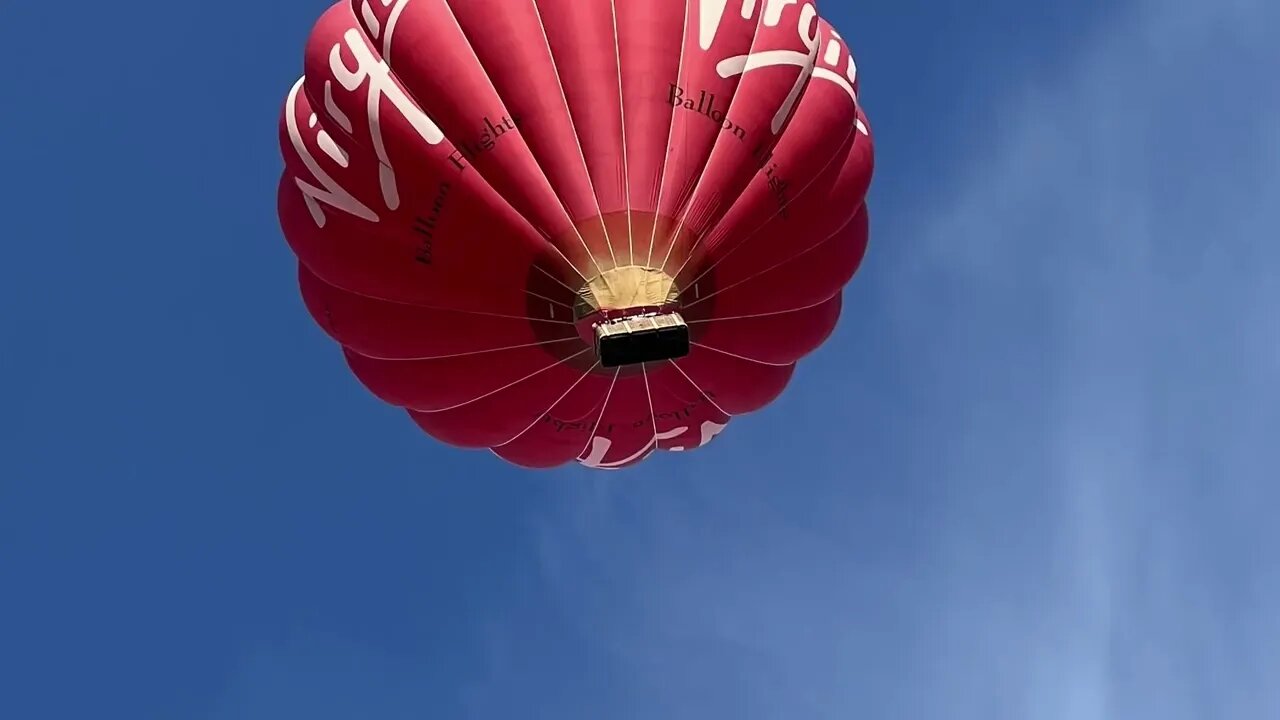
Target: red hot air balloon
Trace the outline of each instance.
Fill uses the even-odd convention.
[[[849,48],[809,0],[348,0],[323,13],[307,42],[304,74],[287,94],[279,133],[285,164],[277,202],[284,235],[298,259],[301,293],[314,320],[341,345],[351,370],[376,397],[405,409],[424,431],[446,444],[491,451],[520,467],[550,468],[574,461],[602,470],[632,466],[659,450],[688,450],[708,444],[735,416],[762,409],[784,391],[798,361],[826,341],[841,313],[841,292],[863,259],[869,230],[865,200],[873,170],[873,142],[858,100],[858,76]]]

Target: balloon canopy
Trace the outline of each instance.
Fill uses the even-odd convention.
[[[287,94],[279,128],[285,167],[277,194],[282,231],[298,260],[300,291],[313,318],[342,348],[351,371],[378,398],[405,410],[427,434],[456,447],[484,449],[525,468],[549,468],[572,462],[606,470],[634,465],[657,451],[703,447],[737,416],[765,408],[785,389],[799,361],[827,341],[841,314],[842,290],[862,262],[868,239],[867,193],[873,172],[873,141],[858,99],[858,70],[847,45],[809,0],[343,0],[321,15],[306,45],[304,74]]]

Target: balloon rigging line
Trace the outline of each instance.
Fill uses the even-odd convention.
[[[357,354],[370,359],[389,362],[411,362],[447,360],[478,356],[501,352],[542,347],[581,339],[575,336],[537,342],[488,348],[451,354],[410,357],[382,357],[348,347],[348,349]]]
[[[570,361],[591,350],[587,348],[573,355],[555,362],[512,382],[467,401],[449,407],[432,410],[414,410],[426,414],[445,412],[458,409],[481,401],[511,388]]]
[[[654,407],[648,372],[648,363],[644,363],[641,367],[644,381],[653,435],[651,441],[656,451],[659,439],[656,421],[656,412]]]
[[[670,365],[676,369],[703,398],[725,416],[729,418],[735,417],[734,415],[724,410],[711,396],[707,391],[703,390],[701,386],[691,378],[677,362],[673,361],[668,361]]]
[[[568,207],[565,206],[564,201],[556,191],[545,171],[541,166],[536,157],[533,157],[535,166],[538,168],[552,193],[556,198],[570,226],[582,245],[588,257],[596,269],[597,273],[604,274],[577,226],[571,213]],[[481,61],[472,41],[451,7],[448,0],[442,0],[442,4],[449,13],[462,37],[486,80],[494,94],[503,105],[504,109],[506,109],[505,103],[502,99],[500,94],[487,69]],[[547,243],[552,246],[565,262],[572,267],[582,280],[584,284],[589,283],[587,279],[580,269],[579,269],[566,257],[547,232],[542,228],[536,226],[535,223],[518,210],[516,210],[524,219],[537,229]],[[535,12],[537,11],[536,0],[531,0],[534,4]],[[559,81],[558,72],[558,68],[554,73]],[[552,62],[553,68],[555,67],[554,58],[552,56]],[[542,21],[539,13],[538,18],[541,26]],[[542,34],[546,40],[545,27]],[[550,53],[549,40],[547,44],[548,52]],[[533,156],[532,149],[530,148],[530,155]],[[480,173],[479,167],[476,167],[477,172]],[[566,111],[568,108],[566,98]],[[570,120],[572,124],[572,118],[570,115]],[[562,98],[563,96],[563,86],[562,88]],[[588,173],[588,183],[590,181]],[[576,138],[576,129],[574,133]]]
[[[671,154],[671,146],[679,107],[673,104],[669,124],[662,168],[658,183],[658,191],[654,208],[654,220],[651,232],[648,255],[645,266],[652,267],[653,252],[660,215],[662,199],[666,183],[666,174]],[[690,0],[685,0],[685,9],[683,17],[681,48],[676,79],[677,85],[682,86],[685,69],[685,49],[688,43],[689,21],[690,9],[689,4]]]
[[[606,413],[619,377],[621,369],[615,370],[613,379],[605,396],[600,412],[597,417],[587,441],[582,450],[577,456],[580,459],[587,456],[601,424]]]
[[[708,345],[692,341],[691,345],[738,359],[747,362],[759,365],[771,367],[789,367],[795,363],[772,363],[740,355]]]
[[[848,150],[844,153],[833,153],[818,172],[813,175],[799,190],[791,201],[787,203],[787,207],[791,206],[811,188],[837,160],[846,161],[856,144],[857,125],[853,125],[839,146]],[[785,207],[777,210],[750,232],[742,237],[725,252],[719,255],[714,262],[691,281],[682,285],[691,288],[734,252],[764,229],[785,210]],[[724,223],[730,212],[726,211],[719,221],[705,236],[713,235]],[[678,277],[684,270],[693,255],[691,251],[674,277]],[[850,136],[854,136],[854,143],[846,144]],[[706,298],[696,299],[694,304]]]
[[[595,202],[598,215],[605,240],[615,267],[617,263],[609,233],[600,206],[598,196],[577,128],[555,57],[537,0],[530,0],[533,6],[557,83],[565,110],[588,184]],[[594,254],[583,239],[584,247],[611,294],[617,294],[610,283],[609,276],[602,271]],[[578,232],[576,223],[574,223],[575,232]],[[574,219],[570,216],[571,224]]]
[[[610,5],[613,27],[615,58],[618,80],[619,106],[619,112],[621,135],[621,154],[623,166],[624,195],[627,218],[628,265],[634,264],[634,252],[631,190],[625,109],[625,98],[622,72],[621,44],[618,26],[616,0],[610,0]]]
[[[509,445],[516,442],[527,434],[532,430],[541,422],[543,417],[547,416],[589,376],[599,367],[599,361],[584,373],[563,393],[544,410],[536,414],[534,420],[523,430],[510,440],[498,444],[492,447],[491,450]]]
[[[726,138],[726,134],[720,132],[712,142],[712,146],[706,158],[699,168],[697,177],[693,189],[684,200],[681,210],[681,217],[667,249],[661,269],[664,273],[677,239],[680,236],[699,190],[706,175],[706,171],[715,157],[715,151]],[[724,114],[726,118],[733,109],[735,101],[740,97],[738,93],[743,82],[748,78],[745,70],[737,79]],[[751,42],[748,47],[748,56],[755,49],[764,20],[767,11],[762,11],[757,19]],[[686,263],[701,240],[700,236],[686,254]]]

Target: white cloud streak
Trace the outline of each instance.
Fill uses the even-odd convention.
[[[861,282],[875,294],[860,301],[893,333],[871,348],[820,354],[781,405],[725,434],[726,451],[663,461],[664,477],[588,478],[546,522],[542,551],[549,584],[669,718],[928,717],[1035,720],[1251,720],[1280,715],[1280,527],[1273,530],[1280,468],[1280,94],[1279,5],[1261,0],[1147,3],[1118,14],[1059,76],[1031,80],[976,129],[949,197],[918,199],[916,233],[881,239]],[[804,459],[777,448],[770,412],[799,416],[788,432],[813,445]],[[881,378],[841,373],[842,367],[878,356]],[[839,344],[864,344],[867,327],[841,330]],[[870,414],[882,433],[862,442],[823,425],[874,435]],[[827,399],[840,391],[857,400],[833,409]]]

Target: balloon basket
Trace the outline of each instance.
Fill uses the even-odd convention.
[[[603,321],[595,325],[595,351],[602,367],[613,368],[680,358],[689,354],[690,348],[689,328],[684,319],[677,313],[649,313]]]

